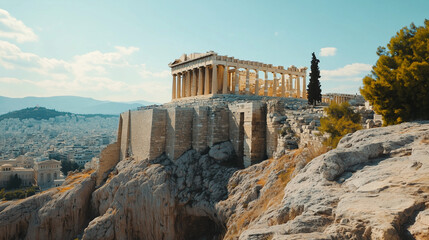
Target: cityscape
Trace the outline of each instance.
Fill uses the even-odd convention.
[[[60,174],[61,166],[61,161],[68,161],[77,164],[80,168],[84,168],[86,163],[93,160],[96,161],[102,149],[115,140],[118,123],[118,118],[110,116],[106,117],[98,116],[86,116],[70,114],[53,118],[38,120],[31,118],[22,120],[15,118],[5,119],[0,122],[0,164],[2,171],[0,171],[0,187],[5,187],[11,176],[17,174],[23,181],[23,186],[29,186],[36,184],[43,188],[47,188],[57,186],[62,184],[60,179],[65,180],[63,174]],[[38,174],[45,168],[53,169],[52,175],[48,174],[42,175]],[[47,163],[51,163],[49,167],[42,166]],[[46,181],[41,178],[46,177]]]

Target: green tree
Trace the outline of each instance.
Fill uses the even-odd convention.
[[[61,163],[61,170],[64,175],[64,176],[68,176],[67,175],[69,171],[73,171],[77,169],[80,169],[79,165],[75,162],[73,160],[73,162],[69,160],[62,160]]]
[[[390,41],[386,48],[381,46],[376,50],[379,58],[370,75],[366,76],[363,80],[363,88],[360,89],[361,94],[372,104],[375,112],[382,115],[385,124],[388,125],[400,123],[404,121],[429,119],[429,20],[425,20],[423,27],[416,27],[413,23],[408,27],[402,28]]]
[[[21,186],[22,181],[18,176],[16,173],[15,175],[11,175],[8,182],[7,181],[6,188],[7,190],[20,188]]]
[[[321,125],[318,130],[322,133],[329,133],[329,138],[323,143],[334,148],[338,145],[338,143],[343,136],[349,133],[352,133],[362,128],[360,123],[361,117],[359,113],[355,113],[348,103],[346,101],[340,105],[335,103],[331,103],[329,107],[325,108],[327,116],[320,119]]]
[[[308,104],[315,106],[317,102],[320,102],[322,98],[321,91],[321,85],[319,80],[320,76],[320,72],[318,64],[319,64],[320,60],[316,58],[314,51],[312,54],[311,67],[310,78],[309,83],[307,87],[307,94]]]

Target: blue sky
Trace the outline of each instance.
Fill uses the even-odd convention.
[[[103,100],[124,101],[144,100],[167,103],[171,97],[171,75],[167,64],[184,53],[215,51],[222,55],[234,56],[239,59],[256,61],[283,66],[310,66],[311,53],[315,52],[320,61],[322,92],[357,93],[362,83],[362,77],[369,73],[377,58],[375,53],[378,46],[385,46],[397,31],[413,22],[418,26],[422,25],[425,18],[429,18],[429,0],[401,1],[394,0],[384,1],[286,1],[161,1],[6,1],[0,0],[0,96],[15,97],[72,95],[90,97]]]

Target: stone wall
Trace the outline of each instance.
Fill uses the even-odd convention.
[[[233,145],[236,153],[238,157],[243,158],[243,163],[245,167],[265,159],[265,124],[265,104],[261,102],[253,101],[255,102],[228,104],[229,114],[229,139]]]
[[[278,133],[281,126],[278,114],[283,115],[286,106],[299,107],[302,103],[296,99],[284,99],[273,105],[270,99],[262,100],[250,98],[246,101],[225,101],[215,98],[180,104],[166,104],[162,106],[153,106],[135,111],[121,113],[118,134],[118,141],[120,148],[120,160],[132,155],[136,160],[153,159],[165,153],[171,160],[175,160],[188,150],[192,149],[203,152],[221,142],[230,141],[239,160],[246,167],[272,156],[278,147]]]
[[[259,162],[267,158],[265,140],[266,142],[266,105],[261,102],[253,102],[251,106],[251,123],[245,123],[245,129],[250,127],[251,133],[250,140],[248,144],[250,155],[249,157],[244,159],[246,167]],[[246,149],[246,143],[245,146]]]
[[[120,160],[122,160],[128,157],[129,140],[130,136],[130,131],[129,127],[130,125],[130,121],[129,114],[130,116],[130,111],[121,114],[120,117],[118,134],[120,134],[118,137],[118,142],[120,145]]]
[[[154,109],[143,111],[132,111],[130,115],[131,122],[130,125],[130,142],[129,144],[130,154],[132,154],[136,160],[142,160],[148,158],[150,155],[150,149],[155,146],[151,146],[151,129],[153,125],[153,113]]]
[[[153,159],[159,156],[163,153],[165,152],[166,142],[166,134],[167,112],[163,109],[153,109],[152,116],[152,120],[150,136],[150,146],[148,157],[149,159]]]
[[[208,127],[209,127],[208,132],[208,144],[210,147],[216,144],[221,142],[228,141],[229,139],[229,113],[227,108],[223,107],[218,107],[216,106],[211,108]]]
[[[209,111],[209,107],[205,106],[199,106],[194,108],[194,111],[192,123],[193,123],[192,128],[192,148],[200,152],[205,150],[208,146],[208,127]]]
[[[96,185],[100,185],[103,180],[107,177],[108,171],[118,163],[120,159],[120,146],[119,142],[115,142],[115,143],[110,144],[101,152],[99,162],[99,166],[97,170],[97,172]]]
[[[167,156],[171,159],[175,160],[188,150],[192,148],[192,132],[193,114],[194,110],[191,108],[170,108],[166,110],[167,112],[167,123],[166,130],[167,128],[166,148],[165,148]]]

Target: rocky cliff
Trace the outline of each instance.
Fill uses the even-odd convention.
[[[343,138],[337,148],[314,159],[294,176],[283,190],[281,201],[261,211],[246,222],[245,229],[240,229],[239,239],[390,239],[429,239],[429,123],[407,123],[395,126],[359,131]],[[251,197],[253,190],[234,191],[229,184],[230,194],[227,200],[222,202],[224,209],[233,208],[245,213],[242,209],[250,206],[252,202],[242,201],[247,197],[237,197],[244,192]],[[230,180],[230,184],[239,179],[239,185],[250,184],[247,189],[258,188],[257,180],[261,177],[239,172]],[[227,227],[229,236],[235,236],[230,231],[241,222],[229,220]],[[264,191],[269,191],[269,187],[259,187],[259,199],[264,197]],[[269,184],[275,181],[268,181],[265,185]],[[232,214],[233,219],[239,219]],[[258,197],[253,197],[256,202]]]
[[[86,173],[69,177],[67,185],[20,201],[4,202],[0,204],[0,239],[70,239],[74,237],[85,239],[429,239],[429,122],[421,122],[359,131],[343,138],[337,148],[315,158],[321,152],[311,147],[291,151],[278,159],[270,159],[241,170],[233,166],[234,153],[228,141],[200,154],[191,149],[174,162],[164,155],[152,161],[143,160],[138,161],[130,157],[119,162],[99,186],[95,186],[96,173]]]
[[[76,173],[69,176],[63,186],[49,190],[23,200],[4,202],[0,203],[0,239],[4,240],[17,239],[38,239],[42,240],[57,239],[72,239],[77,236],[88,223],[91,216],[89,213],[91,195],[95,187],[95,175],[90,171],[82,173]]]

